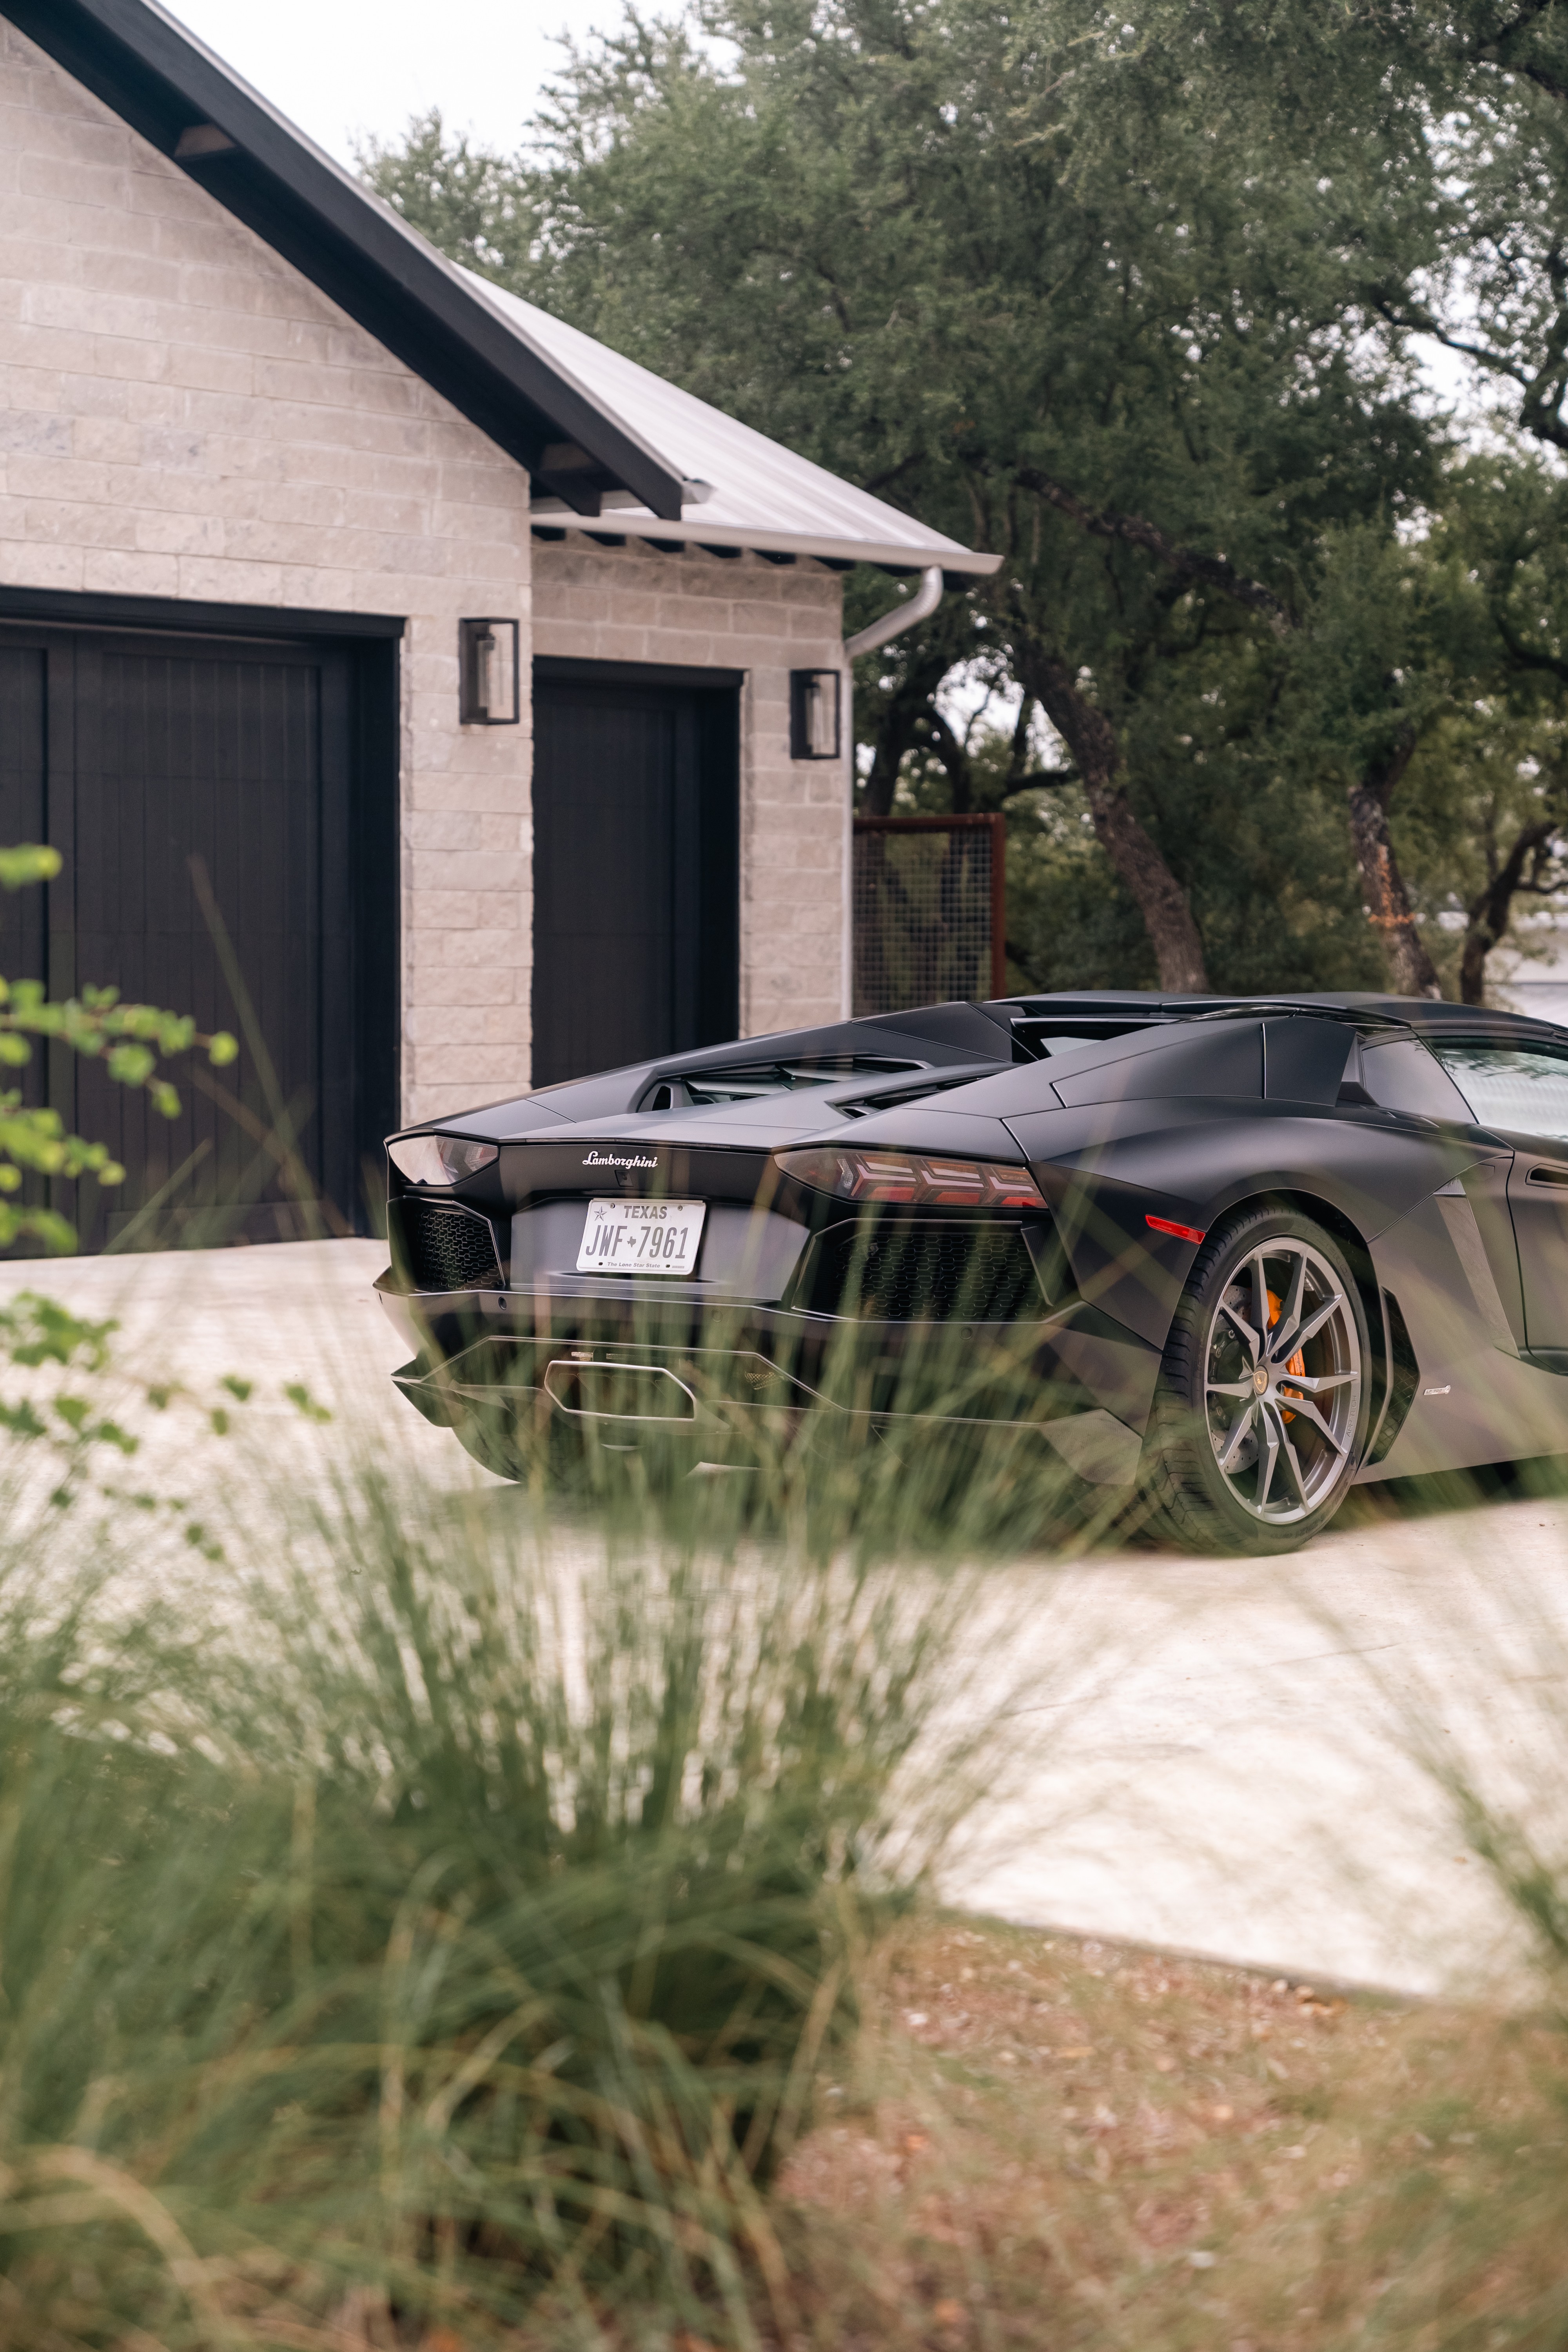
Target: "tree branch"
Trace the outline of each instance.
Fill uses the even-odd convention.
[[[1022,698],[1012,737],[1006,777],[1006,792],[1017,790],[1027,761],[1029,748],[1029,729],[1034,709],[1033,698],[1026,693]]]
[[[1486,41],[1476,43],[1472,53],[1481,60],[1496,64],[1505,71],[1518,74],[1560,102],[1568,98],[1568,88],[1546,68],[1511,58],[1504,53],[1516,38],[1531,28],[1541,16],[1549,13],[1553,0],[1525,0],[1512,19]]]
[[[1500,607],[1493,607],[1494,623],[1512,660],[1522,668],[1544,671],[1568,685],[1568,659],[1531,648],[1519,637]]]
[[[918,454],[910,454],[890,467],[867,479],[863,486],[870,494],[879,494],[899,480],[921,461]]]
[[[933,707],[929,713],[929,742],[948,776],[951,788],[952,814],[966,814],[973,809],[973,772],[967,751],[940,710]]]
[[[1512,897],[1522,889],[1533,895],[1550,895],[1538,880],[1545,850],[1558,829],[1556,818],[1545,818],[1521,828],[1504,863],[1470,903],[1461,961],[1461,1002],[1477,1006],[1484,1002],[1486,957],[1506,934],[1510,916]],[[1527,882],[1523,877],[1527,861],[1531,865],[1532,878]]]
[[[1532,372],[1515,359],[1446,330],[1425,307],[1398,308],[1384,298],[1373,297],[1371,307],[1398,331],[1428,335],[1445,348],[1474,361],[1479,366],[1517,386],[1521,394],[1520,421],[1527,432],[1551,446],[1568,448],[1568,427],[1559,415],[1566,387],[1562,348],[1568,342],[1568,314],[1561,307],[1555,323],[1558,360],[1554,370],[1543,366]]]
[[[1473,359],[1477,363],[1528,390],[1531,380],[1520,364],[1491,350],[1449,331],[1424,307],[1408,306],[1402,310],[1383,298],[1373,297],[1370,305],[1385,322],[1401,332],[1427,335],[1451,352]]]
[[[1039,992],[1045,992],[1042,982],[1033,966],[1011,938],[1005,940],[1005,952],[1007,960],[1011,961],[1023,972],[1031,990]]]
[[[1276,635],[1284,638],[1295,628],[1295,619],[1282,601],[1262,583],[1241,573],[1221,557],[1207,556],[1178,544],[1149,520],[1113,509],[1094,510],[1060,483],[1033,467],[1019,467],[1016,475],[1020,486],[1046,500],[1091,535],[1142,548],[1183,582],[1203,582],[1262,616]]]
[[[1082,779],[1076,764],[1058,769],[1040,769],[1025,773],[1016,783],[1006,786],[1000,796],[1003,802],[1010,801],[1034,790],[1053,790],[1081,782]]]

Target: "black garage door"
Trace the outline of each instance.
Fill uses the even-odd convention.
[[[172,1070],[183,1106],[173,1122],[96,1066],[56,1050],[28,1076],[78,1133],[106,1142],[129,1172],[122,1187],[63,1187],[57,1203],[79,1224],[83,1244],[287,1238],[313,1228],[363,1229],[365,1160],[396,1116],[395,647],[389,637],[355,643],[46,625],[0,621],[0,842],[49,841],[65,861],[55,884],[22,893],[1,908],[0,970],[44,977],[57,998],[99,983],[238,1034],[242,1059],[220,1073],[195,1058]]]
[[[533,1084],[539,1086],[734,1036],[739,1024],[739,674],[540,660],[534,666],[534,827]]]

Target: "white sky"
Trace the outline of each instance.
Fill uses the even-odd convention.
[[[594,28],[614,29],[622,18],[620,0],[167,0],[173,13],[320,144],[351,164],[354,139],[371,133],[387,139],[401,133],[410,116],[437,104],[451,128],[473,131],[482,142],[510,152],[560,58],[552,37],[567,29],[580,39]]]

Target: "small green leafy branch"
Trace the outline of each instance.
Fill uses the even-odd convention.
[[[127,1374],[113,1362],[111,1342],[119,1322],[83,1318],[39,1293],[26,1291],[0,1308],[0,1357],[24,1371],[54,1364],[73,1375],[89,1392],[58,1390],[51,1395],[23,1394],[12,1402],[0,1396],[0,1430],[16,1443],[33,1446],[53,1460],[56,1483],[47,1500],[57,1508],[68,1508],[85,1493],[173,1518],[181,1525],[184,1541],[212,1562],[223,1559],[222,1549],[187,1498],[108,1485],[97,1475],[97,1460],[104,1451],[127,1462],[140,1452],[142,1438],[100,1403],[106,1375],[117,1377],[124,1402],[162,1414],[177,1405],[195,1408],[214,1437],[228,1436],[235,1424],[236,1409],[246,1406],[257,1391],[254,1381],[226,1375],[217,1384],[220,1402],[208,1403],[177,1382],[147,1382]],[[281,1392],[300,1416],[312,1423],[331,1421],[331,1414],[300,1382],[289,1382]]]
[[[228,1032],[200,1033],[193,1019],[149,1005],[121,1003],[114,988],[83,988],[80,996],[52,1003],[39,980],[0,980],[0,1066],[22,1067],[31,1060],[33,1037],[59,1043],[84,1058],[101,1061],[110,1080],[144,1090],[156,1111],[170,1120],[179,1115],[179,1094],[160,1071],[159,1063],[197,1048],[215,1067],[235,1061],[238,1044]],[[0,1248],[29,1234],[55,1252],[73,1249],[77,1234],[67,1219],[52,1209],[15,1203],[27,1171],[47,1177],[93,1175],[100,1185],[118,1185],[125,1172],[104,1146],[66,1132],[58,1113],[47,1107],[26,1107],[20,1087],[0,1088]],[[25,845],[0,849],[0,887],[11,891],[51,879],[60,871],[60,855],[48,845]]]

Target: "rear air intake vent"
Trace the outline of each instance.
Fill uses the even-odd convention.
[[[398,1204],[407,1272],[419,1291],[437,1292],[504,1286],[489,1221],[457,1203],[439,1202],[418,1197],[405,1197]]]
[[[1387,1456],[1408,1415],[1421,1382],[1421,1372],[1405,1320],[1394,1294],[1384,1291],[1384,1297],[1387,1313],[1390,1352],[1386,1409],[1367,1455],[1369,1463],[1379,1463]]]
[[[900,1223],[887,1220],[875,1223],[837,1225],[821,1235],[813,1248],[805,1277],[806,1303],[812,1311],[886,1321],[1012,1321],[1043,1315],[1046,1307],[1027,1247],[1019,1226],[931,1221]]]

